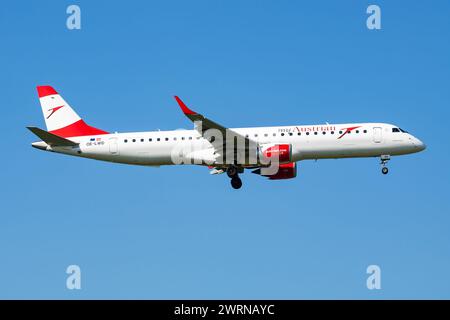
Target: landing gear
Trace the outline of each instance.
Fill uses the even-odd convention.
[[[390,155],[381,155],[381,162],[382,170],[382,174],[386,175],[389,171],[389,170],[386,166],[387,163],[390,159]]]
[[[231,186],[235,189],[240,189],[242,186],[242,180],[237,176],[236,176],[231,179]]]
[[[236,166],[232,165],[228,167],[226,173],[227,171],[227,174],[229,178],[234,178],[232,177],[238,176],[238,168]]]
[[[242,186],[242,181],[239,177],[239,172],[240,172],[239,168],[233,165],[232,165],[227,168],[227,174],[231,179],[231,186],[235,189],[240,189]]]

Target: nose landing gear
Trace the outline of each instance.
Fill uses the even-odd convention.
[[[232,165],[227,168],[227,174],[231,179],[231,186],[235,189],[240,189],[242,186],[242,181],[239,177],[239,175],[238,175],[240,171],[239,168],[233,165]]]
[[[390,155],[381,155],[380,160],[381,158],[382,174],[386,175],[389,171],[389,170],[386,166],[387,162],[390,160]]]

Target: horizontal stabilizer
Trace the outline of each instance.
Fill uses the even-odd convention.
[[[76,146],[79,144],[75,142],[61,137],[41,129],[36,127],[27,127],[27,128],[42,140],[51,146]]]

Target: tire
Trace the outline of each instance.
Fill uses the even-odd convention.
[[[229,166],[227,169],[227,174],[229,178],[233,178],[237,176],[238,172],[237,168],[234,166]]]
[[[240,189],[242,186],[242,180],[239,178],[232,178],[231,180],[231,184],[234,189]]]
[[[387,167],[383,167],[382,170],[382,174],[387,174],[389,171]]]

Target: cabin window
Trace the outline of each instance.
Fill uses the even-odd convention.
[[[273,133],[274,138],[276,135],[276,133]]]
[[[311,132],[306,132],[306,135],[309,135],[310,133]]]
[[[192,137],[190,135],[189,140],[192,140]]]
[[[281,133],[281,136],[284,136],[284,133]]]
[[[160,141],[160,138],[157,138],[157,141]]]
[[[357,135],[359,132],[359,130],[356,130]]]
[[[290,131],[289,136],[292,136],[294,134],[291,132]]]
[[[172,139],[175,141],[178,139],[175,137]]]
[[[254,137],[258,137],[258,134],[254,134]]]
[[[185,140],[185,137],[181,137],[181,140]]]
[[[264,134],[265,137],[269,137],[268,136],[267,132],[266,134]]]
[[[144,139],[142,137],[141,142],[144,142]]]
[[[314,135],[317,135],[319,133],[315,132],[314,131]]]
[[[149,142],[152,142],[152,138],[149,138]]]
[[[340,131],[339,130],[339,134],[342,134],[344,132]]]
[[[334,135],[334,131],[331,131],[331,134]]]
[[[168,141],[170,139],[166,137],[165,140],[166,141]]]
[[[132,139],[132,142],[136,142],[136,139]]]
[[[301,136],[301,132],[297,132],[299,133],[296,135]]]
[[[367,130],[363,130],[363,133],[367,133]]]
[[[124,143],[127,143],[129,141],[126,139],[125,138]]]

